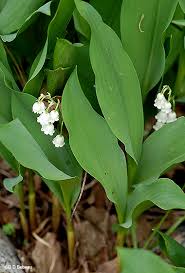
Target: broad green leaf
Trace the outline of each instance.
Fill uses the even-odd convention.
[[[50,190],[56,195],[60,202],[68,217],[71,217],[71,211],[73,207],[77,201],[80,191],[80,181],[77,177],[77,179],[74,179],[66,180],[64,184],[63,181],[52,181],[44,179],[44,181],[47,185]]]
[[[36,10],[27,18],[26,19],[21,26],[20,26],[18,31],[13,33],[1,35],[2,40],[5,42],[10,42],[14,40],[17,36],[18,35],[22,32],[27,28],[29,27],[29,26],[39,13],[44,14],[50,16],[51,14],[50,8],[51,4],[51,1],[47,3],[40,7]]]
[[[40,90],[39,89],[41,86],[43,79],[42,73],[41,70],[43,68],[46,58],[47,54],[48,42],[48,38],[43,48],[40,52],[35,59],[30,72],[30,76],[23,90],[23,92],[32,94],[38,96]],[[42,74],[39,74],[40,73]]]
[[[17,90],[19,90],[19,89],[16,83],[14,78],[13,77],[12,72],[9,65],[5,49],[2,41],[0,39],[0,80],[4,82],[5,82],[6,85],[12,88],[12,87]]]
[[[0,60],[0,81],[4,82],[5,85],[9,88],[14,88],[15,90],[19,90],[19,89],[16,83],[14,78],[13,77],[13,76],[10,71],[6,68],[2,62]]]
[[[59,38],[64,37],[65,35],[66,28],[69,23],[72,17],[73,11],[75,7],[74,0],[60,0],[58,7],[58,8],[54,17],[50,23],[48,29],[49,48],[49,51],[53,49],[56,43],[56,39]]]
[[[60,67],[65,68],[73,67],[75,66],[76,56],[76,48],[79,47],[84,46],[81,44],[73,44],[67,40],[65,39],[57,39],[57,40],[53,55],[53,68],[56,69]]]
[[[151,252],[141,249],[140,249],[119,248],[118,249],[118,254],[120,262],[121,268],[121,269],[120,273],[171,273],[175,273],[175,272],[171,267],[171,266],[164,261],[160,257],[156,255]]]
[[[136,183],[151,181],[154,181],[163,173],[169,168],[175,164],[185,161],[185,140],[184,136],[185,128],[185,117],[181,117],[176,121],[166,125],[159,130],[154,132],[146,139],[144,143],[140,162],[138,168],[138,173],[136,177]]]
[[[61,68],[54,69],[56,70],[51,70],[47,69],[46,71],[47,81],[47,89],[48,91],[51,95],[52,96],[54,95],[56,91],[59,91],[59,95],[61,92],[61,90],[63,90],[65,84],[72,71],[71,67],[65,68],[59,67]]]
[[[53,58],[53,67],[56,68],[65,68],[64,73],[65,79],[65,83],[73,69],[77,66],[78,70],[79,79],[82,86],[82,88],[86,96],[90,102],[94,109],[100,112],[95,90],[94,85],[94,74],[90,63],[89,54],[89,46],[78,43],[73,44],[68,41],[69,40],[62,39],[58,39],[55,48]]]
[[[7,150],[5,146],[0,142],[0,156],[10,165],[13,170],[18,172],[18,163],[14,157],[9,150]]]
[[[8,0],[1,0],[0,3],[0,13],[1,11],[4,7],[7,1]]]
[[[175,81],[174,94],[177,99],[183,98],[185,95],[185,52],[184,45],[181,49],[181,50],[178,61],[178,70],[177,75],[175,79]]]
[[[72,178],[58,169],[51,163],[50,163],[48,159],[41,148],[29,132],[20,121],[17,119],[9,123],[1,126],[0,127],[0,140],[3,144],[13,155],[20,164],[25,167],[36,171],[42,176],[47,179],[52,180],[64,180]],[[14,136],[16,136],[17,141],[15,142]]]
[[[90,39],[90,28],[88,24],[85,19],[81,16],[77,9],[75,9],[73,13],[74,24],[76,31],[82,35],[83,36],[79,38],[81,38],[80,41],[82,41],[82,38],[85,37],[85,39],[89,41]]]
[[[55,182],[50,180],[44,179],[43,180],[46,184],[52,193],[57,197],[63,207],[64,205],[64,200],[62,191],[60,186],[60,182],[56,181]],[[65,182],[66,184],[66,181]]]
[[[149,184],[140,184],[136,185],[134,191],[129,194],[127,204],[126,221],[120,226],[128,228],[132,225],[132,218],[138,217],[142,212],[149,208],[154,204],[162,209],[166,210],[175,209],[185,209],[185,195],[179,186],[178,186],[170,179],[165,178],[163,179],[159,179]]]
[[[185,25],[185,20],[183,19],[181,20],[174,20],[171,22],[175,25],[184,27]]]
[[[173,17],[177,4],[177,0],[157,0],[159,1],[153,0],[124,0],[123,2],[121,14],[121,35],[124,49],[126,50],[134,64],[140,81],[142,91],[143,99],[145,99],[148,92],[158,83],[160,79],[163,74],[165,67],[165,53],[162,41],[164,32],[169,25]]]
[[[174,271],[177,273],[185,273],[185,268],[177,267],[173,267]]]
[[[14,32],[20,28],[28,17],[43,4],[45,0],[18,0],[20,1],[14,0],[7,0],[7,1],[0,13],[0,35],[7,34]]]
[[[11,109],[11,93],[8,87],[6,87],[4,83],[0,80],[0,124],[5,123],[6,123],[12,120]]]
[[[127,54],[123,48],[120,40],[114,31],[108,26],[104,24],[100,16],[92,6],[85,2],[77,0],[76,2],[76,6],[79,12],[89,24],[91,28],[90,57],[93,70],[95,74],[95,80],[97,97],[104,116],[111,129],[118,139],[122,141],[125,145],[127,153],[136,161],[139,161],[143,136],[143,112],[141,94],[138,77],[131,61]]]
[[[48,52],[52,51],[54,46],[55,46],[57,38],[62,37],[65,35],[66,28],[69,22],[72,17],[72,15],[74,8],[74,0],[60,0],[57,10],[53,18],[49,24],[47,32],[47,38],[43,48],[37,56],[35,60],[31,69],[31,75],[27,83],[24,88],[24,92],[30,93],[37,96],[38,94],[39,89],[38,89],[42,82],[43,78],[39,78],[35,79],[35,78],[39,73],[43,67],[45,63],[47,55]],[[33,91],[31,92],[32,87],[34,90],[36,84],[37,90],[36,92]]]
[[[179,0],[179,3],[184,13],[185,13],[185,0]]]
[[[64,121],[69,133],[69,142],[72,150],[76,158],[82,167],[89,173],[99,181],[101,182],[107,194],[108,198],[116,204],[118,211],[120,222],[123,216],[125,208],[127,195],[127,175],[126,162],[124,154],[119,146],[116,138],[111,131],[105,120],[94,111],[84,94],[79,83],[76,69],[72,74],[65,87],[62,102],[62,110]]]
[[[0,39],[0,60],[7,69],[7,70],[11,71],[10,68],[7,57],[5,49],[2,41]]]
[[[169,236],[159,231],[157,231],[159,238],[159,244],[161,248],[166,254],[171,261],[172,261],[175,266],[180,267],[185,267],[185,247],[184,247],[175,240]]]
[[[55,147],[52,142],[53,137],[44,135],[39,124],[37,122],[37,115],[32,112],[32,107],[36,99],[31,95],[19,92],[12,92],[12,112],[14,119],[18,118],[30,133],[46,155],[50,162],[63,172],[71,176],[76,176],[81,177],[81,169],[78,164],[73,155],[69,147],[67,139],[65,141],[66,143],[64,147],[60,149],[56,148]]]
[[[14,187],[18,184],[23,181],[23,178],[20,174],[19,176],[11,178],[5,178],[3,181],[4,187],[10,192],[14,192]]]
[[[90,0],[90,4],[96,9],[101,16],[104,22],[108,25],[120,36],[120,13],[122,2],[122,0],[117,0],[115,3],[115,0],[100,0],[102,1],[96,0]]]
[[[176,27],[172,24],[170,24],[170,25],[166,31],[165,39],[170,39],[170,50],[165,62],[165,73],[171,68],[178,56],[183,48],[184,40],[184,36],[183,31]],[[184,15],[179,5],[178,5],[174,15],[174,20],[179,20],[185,17],[184,16]],[[165,83],[165,80],[164,81]]]

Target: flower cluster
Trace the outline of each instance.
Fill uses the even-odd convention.
[[[37,101],[33,104],[32,110],[34,113],[40,115],[37,117],[37,121],[41,126],[41,130],[44,134],[48,135],[53,136],[53,135],[55,131],[54,123],[58,121],[59,121],[59,113],[57,109],[59,105],[59,102],[57,103],[52,99],[50,94],[48,93],[47,95],[41,94]],[[57,135],[52,141],[56,148],[57,147],[63,147],[65,144],[64,137],[61,135]],[[47,109],[44,101],[45,100],[47,100],[48,105]],[[52,107],[55,106],[55,110],[51,110],[51,106]]]
[[[170,86],[164,86],[162,91],[160,92],[162,93],[158,93],[156,98],[154,102],[154,106],[159,110],[160,110],[155,117],[157,121],[155,125],[153,127],[154,130],[159,130],[164,124],[173,122],[177,120],[176,114],[172,109],[172,105],[170,101],[171,97],[171,89],[168,87]],[[168,101],[165,97],[165,92],[168,91],[169,91],[168,96]]]

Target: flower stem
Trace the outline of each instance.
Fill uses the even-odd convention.
[[[29,238],[29,233],[28,224],[27,222],[25,209],[24,200],[23,184],[22,182],[18,184],[17,183],[15,190],[17,194],[19,200],[20,210],[19,214],[20,216],[20,220],[24,235],[25,239],[28,240]]]
[[[31,230],[31,231],[35,230],[36,226],[36,197],[34,183],[33,177],[34,173],[30,170],[29,171],[29,197],[28,195],[29,203],[29,219]]]
[[[56,232],[58,231],[60,223],[61,210],[61,206],[59,201],[57,197],[54,194],[52,197],[52,223],[53,231]]]

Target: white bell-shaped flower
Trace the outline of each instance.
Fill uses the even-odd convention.
[[[65,145],[65,141],[63,136],[62,135],[58,135],[53,139],[52,143],[56,146],[54,147],[63,147]]]
[[[54,129],[54,125],[52,124],[45,124],[47,125],[43,125],[41,129],[42,132],[43,130],[44,134],[52,136],[54,134],[55,130]]]
[[[49,113],[50,117],[50,123],[55,123],[53,122],[59,121],[59,114],[57,110],[53,110]]]
[[[158,113],[155,117],[157,121],[162,123],[166,123],[168,118],[168,114],[162,111],[158,112]]]
[[[50,123],[50,114],[47,112],[42,113],[37,119],[37,122],[41,124],[42,126],[46,125]]]
[[[32,107],[32,111],[37,114],[41,114],[45,111],[46,107],[44,103],[45,102],[37,101],[39,102],[35,102]]]
[[[164,95],[165,94],[159,93],[158,93],[156,98],[154,102],[154,106],[160,110],[162,109],[167,101]]]
[[[153,127],[154,130],[156,131],[163,127],[164,123],[157,121],[155,125]]]
[[[166,102],[161,109],[161,111],[168,114],[169,113],[172,111],[172,106],[170,102],[166,101]]]
[[[175,112],[171,112],[168,114],[168,118],[166,122],[166,123],[170,123],[176,121],[177,119],[176,113]]]

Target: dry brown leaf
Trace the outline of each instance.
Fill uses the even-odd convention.
[[[39,273],[66,273],[66,271],[63,264],[61,253],[61,248],[60,244],[56,239],[56,235],[48,232],[43,239],[44,241],[48,243],[48,246],[47,246],[41,242],[43,241],[37,241],[32,253],[32,258],[36,267],[36,272]]]
[[[115,259],[104,263],[99,266],[97,272],[95,273],[118,273],[118,260],[116,257]]]
[[[88,259],[92,258],[97,255],[102,248],[106,247],[105,237],[104,237],[103,233],[99,231],[96,227],[87,221],[85,221],[75,224],[75,229],[76,237],[78,244],[78,251],[80,256],[84,258],[84,257]]]

